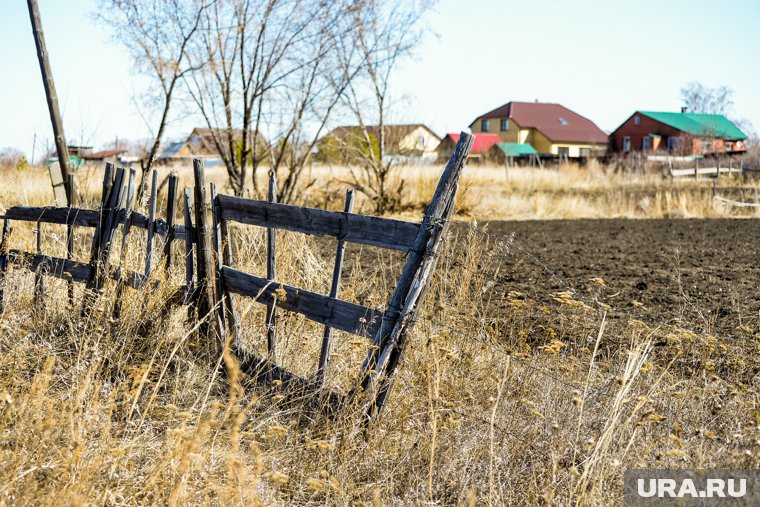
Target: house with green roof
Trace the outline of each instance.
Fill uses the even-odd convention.
[[[620,153],[665,151],[678,155],[706,155],[742,153],[746,151],[747,136],[733,123],[723,115],[691,113],[684,108],[679,112],[636,111],[610,135],[611,149]]]

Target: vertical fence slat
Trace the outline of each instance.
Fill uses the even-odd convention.
[[[100,244],[100,232],[102,227],[106,212],[105,208],[113,180],[113,173],[114,167],[112,163],[107,163],[104,171],[99,211],[100,215],[94,231],[90,257],[91,259],[91,263],[94,264],[98,255]]]
[[[0,237],[0,312],[1,314],[4,310],[5,278],[6,278],[7,262],[7,256],[9,248],[8,245],[10,234],[10,220],[4,217],[3,222],[2,234]]]
[[[332,329],[326,325],[324,330],[317,372],[317,380],[320,386],[324,384],[327,369],[332,351]],[[330,293],[330,297],[335,298],[339,295],[343,261],[345,250],[345,242],[339,239],[337,247],[331,286]],[[347,189],[344,212],[351,213],[353,209],[354,197],[354,193],[353,189]]]
[[[122,233],[119,266],[115,301],[113,311],[113,317],[116,322],[120,318],[121,314],[123,293],[126,268],[125,264],[127,257],[127,238],[130,231],[132,220],[131,205],[134,195],[135,187],[136,173],[134,169],[130,169],[128,180],[126,201],[124,207],[125,211],[124,220],[122,227]]]
[[[216,314],[216,323],[220,336],[223,340],[226,336],[225,323],[227,319],[226,299],[224,296],[223,281],[220,275],[222,265],[222,252],[220,222],[220,215],[216,198],[216,188],[213,182],[210,185],[210,198],[212,205],[212,227],[213,231],[212,238],[212,245],[214,252],[215,278],[215,298],[218,306]]]
[[[190,319],[193,312],[193,306],[192,306],[194,287],[193,244],[193,227],[191,209],[191,202],[190,189],[185,187],[183,196],[185,235],[185,277],[186,281],[185,290],[185,304],[189,305],[188,312]]]
[[[276,361],[275,349],[276,345],[276,300],[267,301],[266,323],[268,359],[273,363]],[[276,250],[276,229],[272,228],[267,228],[267,279],[274,282],[276,275],[276,264],[275,260]],[[270,171],[269,176],[268,201],[272,203],[277,202],[277,191],[276,176],[274,171]]]
[[[236,350],[240,350],[240,333],[237,316],[232,295],[225,289],[223,279],[222,281],[222,291],[224,296],[223,305],[224,303],[228,332],[232,333],[235,339],[235,346]],[[227,221],[221,218],[221,210],[217,206],[220,238],[221,244],[222,264],[231,267],[233,263],[231,239]]]
[[[211,233],[208,221],[207,211],[205,171],[202,159],[194,159],[194,178],[195,182],[194,197],[196,242],[197,248],[196,252],[197,258],[197,298],[196,302],[200,323],[199,330],[202,336],[211,337],[211,326],[208,318],[214,303],[214,268],[211,253]]]
[[[67,260],[73,259],[74,253],[74,236],[75,230],[73,225],[67,225],[67,237],[66,235],[67,247],[66,256]],[[71,194],[69,198],[71,208],[77,207],[78,199],[74,175],[69,173],[68,178],[68,184]],[[69,305],[73,307],[74,301],[74,282],[69,280],[67,288],[67,294]]]
[[[34,300],[34,305],[40,305],[44,297],[44,277],[45,263],[40,263],[35,271]],[[37,221],[36,224],[36,249],[37,255],[41,256],[43,254],[42,241],[42,233],[41,222]]]
[[[155,218],[158,178],[158,174],[156,170],[152,170],[152,174],[151,191],[148,204],[147,238],[146,245],[145,269],[144,273],[146,282],[151,273],[153,247],[155,231]]]
[[[174,239],[175,210],[178,186],[178,178],[175,172],[169,176],[168,185],[167,204],[166,215],[167,231],[166,241],[164,247],[165,263],[165,267],[168,271],[171,267],[172,261],[172,243]]]

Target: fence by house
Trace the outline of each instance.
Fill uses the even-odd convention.
[[[172,241],[185,241],[185,283],[180,289],[186,296],[179,302],[190,305],[202,335],[220,347],[231,342],[242,360],[241,369],[260,382],[307,390],[322,389],[330,364],[333,328],[363,337],[372,343],[347,397],[330,392],[331,408],[355,402],[368,417],[378,414],[384,406],[417,311],[424,300],[454,206],[458,180],[472,146],[473,135],[462,133],[420,224],[352,213],[353,194],[349,191],[343,213],[276,203],[274,174],[270,176],[269,200],[264,201],[217,194],[213,184],[207,187],[202,160],[194,161],[195,183],[191,208],[191,189],[183,189],[184,224],[175,224],[178,179],[170,176],[165,220],[156,216],[157,173],[153,171],[147,216],[132,209],[136,173],[106,165],[99,209],[39,207],[11,207],[4,216],[0,256],[0,313],[3,309],[4,278],[10,263],[35,272],[35,300],[44,299],[44,277],[50,276],[86,286],[80,313],[88,313],[103,290],[106,278],[117,280],[113,317],[120,318],[123,288],[150,289],[156,236],[164,244],[160,252],[167,267],[172,264]],[[385,308],[373,308],[338,299],[345,243],[358,243],[406,253],[406,263]],[[308,291],[277,280],[275,229],[336,238],[336,255],[329,295]],[[315,358],[316,372],[312,378],[301,378],[277,363],[277,340],[275,324],[278,312],[294,312],[324,326],[319,358]],[[235,268],[228,227],[230,222],[267,228],[267,277],[258,277]],[[239,324],[231,293],[266,305],[267,357],[260,357],[240,347]],[[47,223],[67,225],[67,254],[65,259],[44,254],[41,226]],[[36,222],[37,246],[36,253],[10,248],[12,221]],[[144,269],[140,272],[128,270],[125,244],[133,229],[146,230]],[[93,228],[89,262],[85,263],[73,259],[74,227]],[[112,245],[121,239],[120,259],[111,261]],[[121,238],[116,236],[121,224]]]

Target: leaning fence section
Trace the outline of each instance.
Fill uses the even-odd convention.
[[[331,366],[333,329],[363,337],[372,344],[362,363],[356,365],[356,376],[348,396],[330,393],[330,398],[356,406],[369,418],[379,413],[387,399],[404,347],[428,288],[453,210],[459,179],[475,137],[463,132],[441,177],[433,197],[420,223],[353,213],[353,192],[348,191],[343,212],[295,206],[276,202],[276,180],[271,174],[267,200],[248,199],[217,193],[215,186],[206,184],[203,160],[194,160],[194,189],[185,188],[179,196],[176,176],[170,176],[165,220],[157,217],[157,173],[153,171],[146,215],[134,210],[135,172],[106,165],[99,209],[36,207],[12,207],[5,213],[0,251],[0,308],[2,312],[4,278],[9,262],[36,272],[35,297],[43,297],[42,278],[51,276],[86,285],[82,314],[89,312],[109,277],[117,281],[113,316],[119,318],[124,287],[149,290],[155,251],[163,254],[166,269],[172,264],[172,241],[183,241],[185,258],[181,303],[187,304],[202,337],[222,347],[234,342],[243,369],[260,382],[321,390]],[[339,296],[345,247],[348,242],[403,252],[406,256],[403,270],[384,308],[374,308],[342,300]],[[319,294],[278,280],[276,269],[276,229],[310,235],[333,237],[336,251],[329,294]],[[293,312],[324,326],[319,356],[311,359],[317,368],[311,378],[300,377],[277,363],[277,312]],[[229,231],[230,222],[267,229],[266,278],[236,269]],[[241,348],[239,316],[235,313],[231,293],[266,305],[266,357],[259,357]],[[68,247],[65,259],[44,254],[41,226],[46,223],[67,225],[67,245],[72,245],[75,226],[93,229],[89,262],[74,260],[72,247]],[[10,248],[12,221],[36,222],[37,252],[29,252]],[[146,230],[144,270],[127,270],[127,239],[134,229]],[[182,198],[184,211],[182,224],[175,223],[176,201]],[[111,259],[113,246],[120,243],[118,260]]]

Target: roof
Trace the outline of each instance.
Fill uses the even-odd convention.
[[[419,128],[425,129],[437,138],[439,136],[431,129],[423,124],[396,124],[394,125],[385,125],[384,127],[386,142],[392,144],[401,142],[407,136]],[[358,136],[363,136],[362,126],[339,126],[330,131],[327,136],[339,137]],[[379,134],[379,126],[375,125],[364,126],[370,136],[377,138]]]
[[[85,154],[80,157],[86,160],[101,160],[119,155],[124,153],[128,150],[111,149],[113,150],[103,150],[98,152]]]
[[[496,134],[478,133],[473,135],[475,137],[470,153],[475,154],[485,153],[493,146],[500,142],[500,137]],[[451,139],[455,143],[459,141],[460,134],[455,133],[451,133],[446,136]]]
[[[691,135],[698,136],[711,136],[734,140],[744,140],[748,137],[735,125],[723,115],[713,114],[670,112],[638,111],[638,113],[649,117],[659,122]]]
[[[522,128],[535,128],[551,141],[557,142],[608,143],[608,135],[590,120],[559,104],[553,103],[525,102],[509,102],[477,118],[502,118],[506,117],[512,119]]]
[[[497,143],[495,146],[503,152],[507,156],[522,156],[538,154],[538,153],[533,146],[529,144],[517,143]]]

